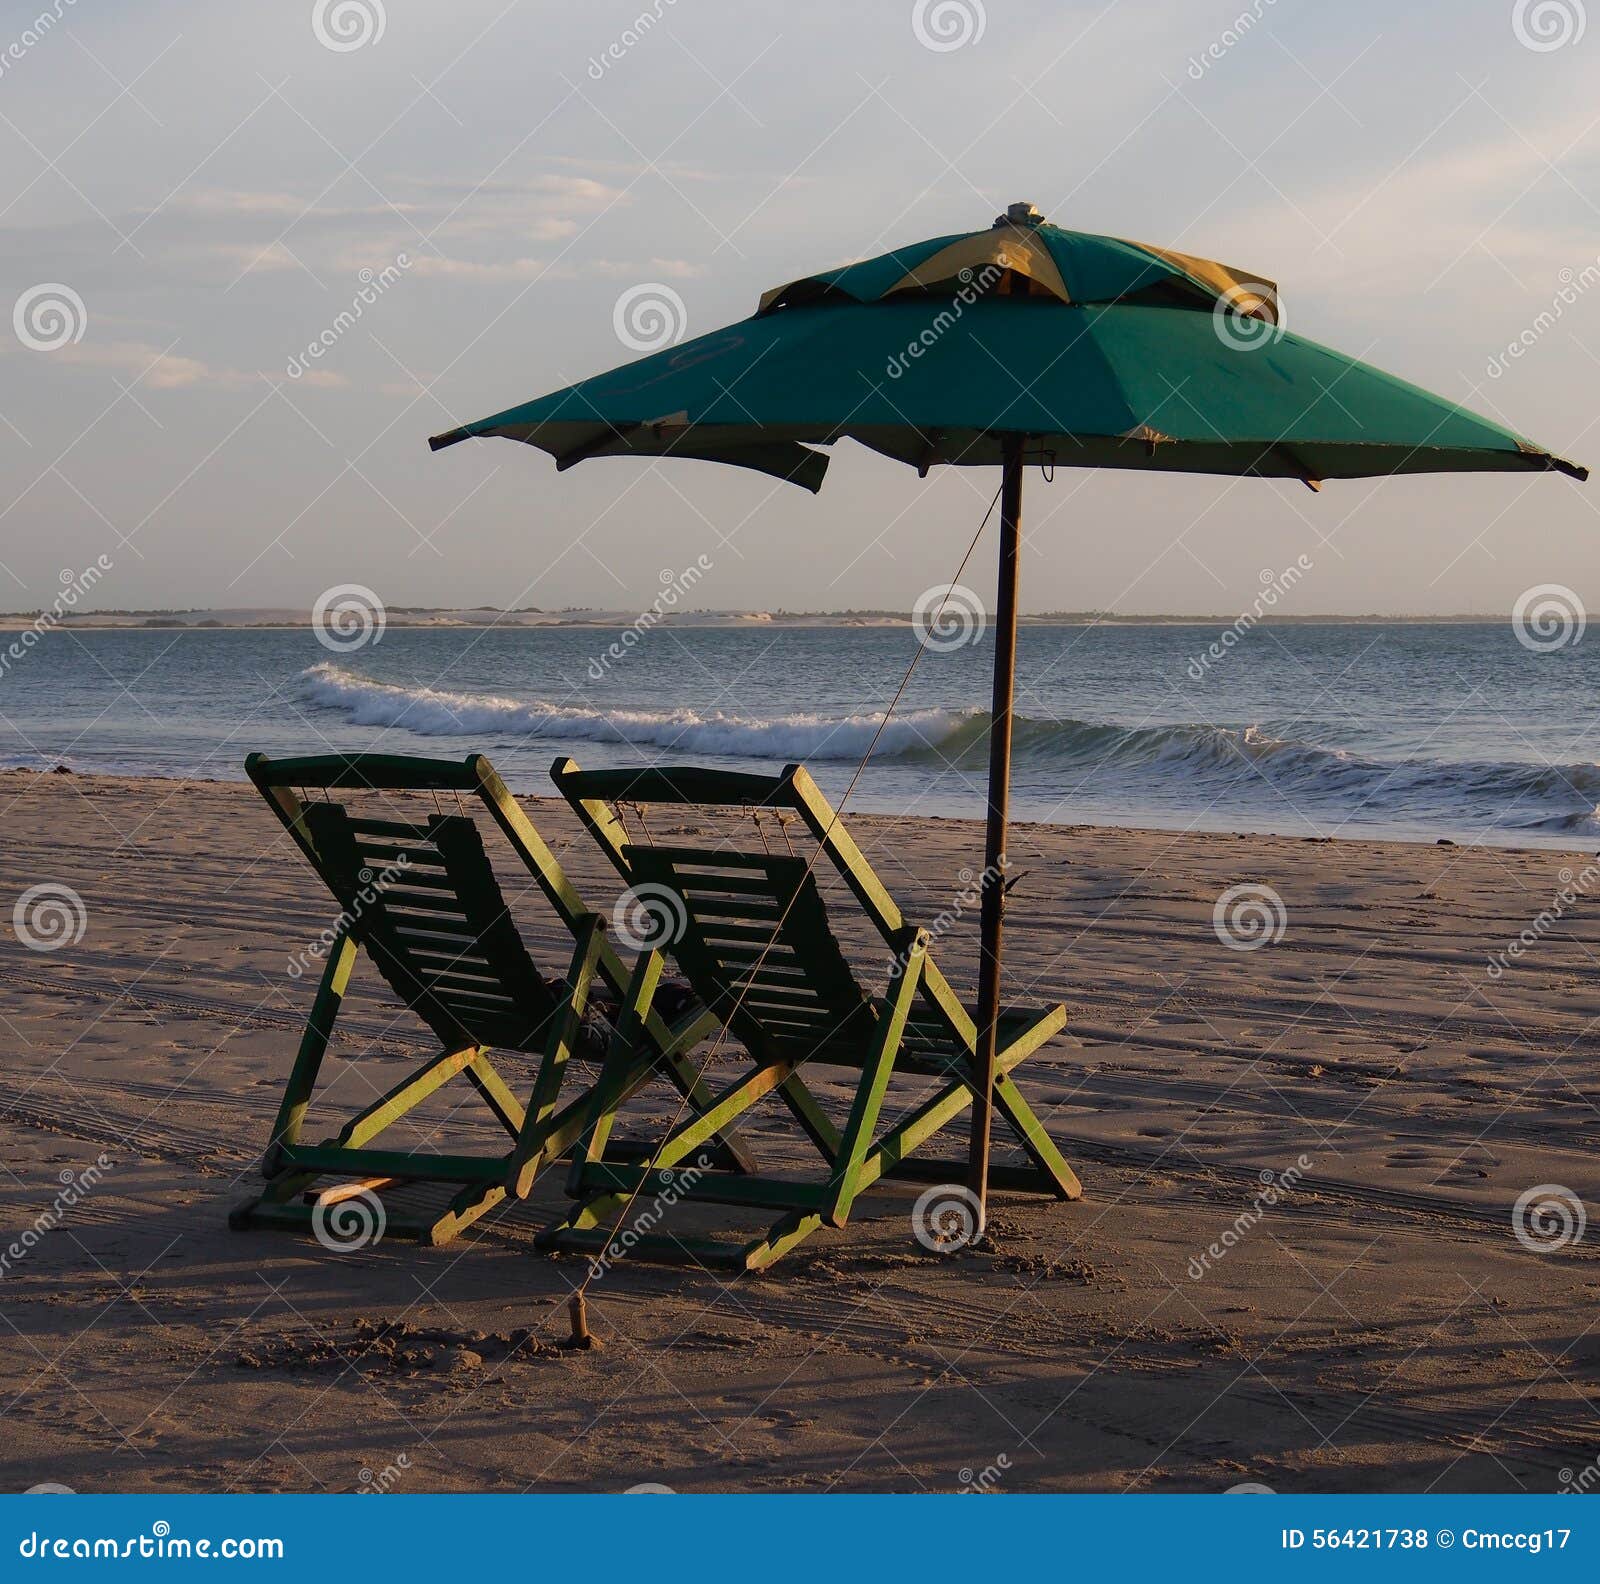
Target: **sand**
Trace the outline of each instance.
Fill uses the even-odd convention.
[[[770,1273],[738,1280],[625,1260],[589,1288],[598,1352],[555,1348],[584,1259],[536,1254],[531,1234],[563,1206],[560,1176],[440,1250],[389,1240],[340,1255],[285,1232],[229,1232],[226,1210],[249,1190],[313,986],[285,966],[333,917],[331,900],[247,786],[1,774],[0,904],[41,883],[72,887],[87,911],[83,938],[54,952],[31,950],[0,922],[0,1031],[8,1065],[0,1108],[2,1487],[57,1481],[81,1490],[618,1491],[649,1482],[681,1490],[1224,1490],[1248,1482],[1288,1491],[1558,1490],[1593,1477],[1600,1448],[1600,1232],[1545,1249],[1514,1236],[1513,1206],[1526,1189],[1553,1183],[1599,1206],[1600,899],[1553,900],[1593,854],[1025,826],[1016,831],[1009,942],[1013,998],[1066,1001],[1068,1029],[1021,1070],[1022,1085],[1085,1180],[1078,1204],[995,1195],[989,1245],[939,1259],[912,1237],[912,1187],[869,1193],[847,1230],[818,1235]],[[947,909],[982,850],[976,824],[860,817],[852,828],[910,914],[928,919]],[[428,1045],[366,972],[330,1062],[337,1119],[405,1071]],[[1225,947],[1212,927],[1216,897],[1237,884],[1270,885],[1286,909],[1283,938],[1249,951]],[[615,878],[562,807],[527,804],[590,902],[609,907]],[[936,948],[947,975],[971,989],[976,909],[963,910]],[[505,872],[527,939],[554,965],[559,939],[543,909]],[[751,1133],[766,1159],[795,1148],[777,1114]],[[1487,964],[1526,928],[1534,942],[1497,977]],[[1262,1174],[1294,1180],[1262,1206]]]

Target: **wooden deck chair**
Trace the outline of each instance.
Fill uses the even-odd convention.
[[[583,1020],[601,985],[620,1001],[631,976],[604,936],[602,918],[586,909],[554,856],[484,756],[455,761],[366,754],[271,759],[258,752],[246,760],[248,774],[329,888],[342,911],[263,1162],[267,1189],[231,1212],[230,1225],[315,1227],[317,1212],[357,1193],[415,1181],[461,1185],[442,1214],[386,1218],[386,1233],[443,1244],[507,1196],[525,1197],[539,1169],[571,1146],[584,1125],[587,1092],[557,1109],[568,1065],[583,1036]],[[319,1144],[301,1143],[302,1126],[359,950],[439,1042],[441,1049]],[[373,1148],[372,1141],[457,1074],[463,1074],[509,1137],[505,1149],[481,1156]],[[481,801],[574,939],[564,977],[541,976],[513,922],[475,821],[462,805],[462,795]],[[672,1024],[648,1015],[634,1034],[647,1073],[667,1072],[697,1116],[707,1099],[686,1054],[718,1024],[698,1003]],[[455,811],[415,817],[360,817],[346,804],[371,801],[352,794],[413,792],[452,793]],[[539,1058],[526,1102],[513,1093],[489,1059],[495,1048]],[[753,1164],[735,1142],[717,1149],[736,1172]],[[352,1175],[354,1179],[315,1191],[319,1177]]]
[[[662,969],[658,951],[641,955],[606,1063],[592,1093],[593,1118],[574,1154],[568,1187],[579,1203],[571,1215],[539,1236],[543,1246],[607,1249],[614,1220],[630,1196],[690,1198],[781,1212],[764,1236],[731,1251],[727,1243],[630,1231],[625,1245],[644,1254],[746,1271],[768,1266],[820,1226],[845,1226],[856,1196],[882,1176],[936,1183],[963,1181],[965,1162],[920,1158],[914,1152],[970,1106],[976,1033],[973,1010],[959,1000],[929,954],[929,934],[909,923],[802,765],[791,765],[778,777],[679,768],[586,772],[564,757],[553,766],[553,779],[638,896],[652,896],[673,915],[669,950],[693,988],[749,1056],[750,1067],[695,1118],[685,1115],[642,1165],[608,1149],[612,1126],[640,1071],[634,1040]],[[891,957],[886,993],[877,997],[862,986],[831,929],[806,842],[802,852],[655,845],[630,841],[613,803],[623,798],[640,803],[743,807],[795,813],[879,931]],[[1019,1139],[1029,1164],[990,1172],[996,1186],[1077,1199],[1081,1185],[1016,1086],[1011,1072],[1064,1025],[1067,1011],[1059,1006],[1004,1009],[1000,1021],[996,1107]],[[682,1168],[726,1125],[775,1090],[826,1165],[820,1180]],[[858,1075],[845,1125],[837,1127],[803,1079],[802,1068],[843,1068]],[[877,1130],[896,1073],[933,1077],[936,1091],[885,1131]]]

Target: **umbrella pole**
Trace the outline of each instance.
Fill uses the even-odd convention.
[[[1010,779],[1023,473],[1023,436],[1013,435],[1003,441],[999,569],[996,605],[985,860],[981,886],[980,956],[975,1091],[969,1138],[968,1187],[977,1200],[979,1229],[985,1224],[1001,981],[1005,854]]]

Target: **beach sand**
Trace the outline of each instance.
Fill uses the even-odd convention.
[[[1022,1085],[1086,1183],[1077,1204],[995,1195],[989,1247],[939,1259],[912,1238],[913,1187],[870,1192],[847,1230],[820,1234],[768,1274],[737,1280],[624,1260],[589,1288],[599,1352],[555,1349],[584,1259],[534,1254],[531,1233],[565,1203],[555,1170],[533,1196],[438,1250],[392,1240],[340,1254],[284,1232],[229,1232],[226,1211],[249,1190],[314,985],[285,967],[333,918],[331,899],[248,786],[1,774],[0,903],[44,882],[72,887],[88,912],[83,939],[54,953],[31,950],[0,926],[4,1267],[0,1280],[0,1488],[56,1481],[81,1490],[683,1490],[1224,1490],[1248,1482],[1286,1491],[1556,1490],[1594,1477],[1600,1449],[1600,1234],[1548,1251],[1513,1236],[1513,1205],[1528,1188],[1553,1183],[1599,1205],[1600,901],[1579,896],[1498,979],[1485,969],[1593,854],[1032,826],[1016,829],[1008,939],[1011,999],[1065,1000],[1069,1027],[1019,1072]],[[936,917],[982,860],[978,824],[861,817],[851,827],[911,916]],[[423,1033],[363,970],[328,1067],[340,1120],[427,1051]],[[1228,949],[1212,928],[1216,897],[1241,882],[1272,886],[1287,910],[1284,937],[1255,951]],[[609,910],[617,881],[563,806],[529,799],[528,809],[592,904]],[[504,869],[528,941],[556,968],[567,952],[538,896]],[[935,952],[958,989],[974,983],[977,909],[962,909]],[[769,1161],[794,1150],[783,1116],[764,1112],[749,1136]],[[105,1156],[92,1185],[50,1225],[63,1182]],[[1263,1173],[1300,1179],[1257,1213]]]

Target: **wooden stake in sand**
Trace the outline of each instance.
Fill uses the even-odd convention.
[[[563,1346],[573,1349],[595,1350],[601,1347],[600,1340],[588,1330],[585,1293],[580,1289],[573,1292],[568,1304],[571,1327],[571,1334]]]

